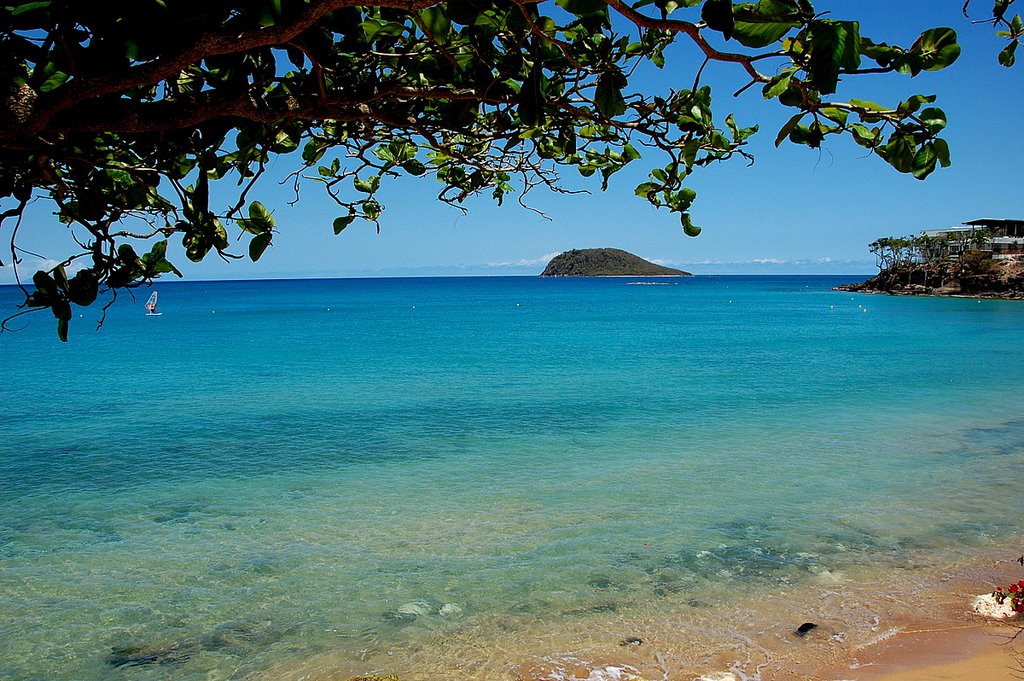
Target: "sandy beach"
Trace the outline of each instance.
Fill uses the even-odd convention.
[[[835,679],[848,678],[860,681],[1017,681],[1024,676],[1021,655],[1024,650],[1021,639],[1012,640],[1015,630],[1011,625],[979,624],[950,630],[910,633],[897,636],[859,661],[859,667],[849,671],[846,676],[836,675]]]

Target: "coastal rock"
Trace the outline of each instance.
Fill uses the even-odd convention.
[[[1012,299],[1024,299],[1024,261],[1013,260],[971,259],[964,262],[942,262],[914,263],[884,270],[878,275],[860,283],[840,286],[835,290],[902,295],[965,296],[983,298]]]
[[[1005,599],[1001,605],[992,593],[977,596],[974,600],[972,607],[974,612],[986,618],[1004,621],[1020,620],[1021,615],[1012,609],[1009,599]]]

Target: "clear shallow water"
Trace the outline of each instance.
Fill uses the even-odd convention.
[[[145,318],[140,301],[117,305],[98,334],[87,317],[73,323],[71,344],[57,343],[51,318],[36,316],[22,333],[1,335],[0,506],[0,679],[196,679],[324,677],[369,671],[400,672],[404,679],[542,676],[551,656],[590,638],[644,631],[660,640],[679,671],[716,663],[713,641],[747,641],[752,598],[766,623],[812,613],[866,641],[885,629],[901,587],[922,588],[931,571],[1016,540],[1022,527],[1013,512],[1024,496],[1010,474],[1024,461],[1024,362],[1024,305],[1014,302],[849,296],[829,289],[846,280],[826,277],[700,277],[641,286],[627,280],[424,279],[161,284],[161,318]],[[18,300],[13,289],[0,287],[0,302]],[[583,646],[600,658],[601,641]],[[820,596],[840,588],[843,599]]]

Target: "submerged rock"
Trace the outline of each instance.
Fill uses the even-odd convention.
[[[397,610],[389,610],[382,613],[382,618],[387,622],[397,623],[410,622],[416,620],[418,615],[411,613],[401,612]]]
[[[263,647],[277,640],[284,634],[285,630],[273,627],[272,622],[265,620],[227,623],[203,634],[167,643],[142,643],[112,648],[105,662],[112,667],[176,664],[188,661],[192,656],[203,651],[216,651],[238,647],[255,646]]]
[[[644,642],[640,637],[630,636],[620,641],[619,646],[631,646],[640,645]]]
[[[435,614],[439,610],[426,601],[412,601],[399,606],[397,610],[398,614],[403,614],[417,616],[425,616]]]
[[[163,648],[155,645],[140,644],[121,648],[115,647],[105,661],[108,665],[116,668],[121,667],[141,666],[155,664],[171,664],[185,662],[199,649],[198,645],[194,644],[179,647],[175,646]]]
[[[456,604],[452,603],[445,603],[440,609],[438,614],[443,617],[448,619],[452,619],[460,617],[464,614],[463,609]]]

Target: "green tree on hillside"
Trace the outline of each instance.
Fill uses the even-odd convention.
[[[274,157],[292,154],[294,185],[317,184],[337,203],[336,234],[358,219],[380,224],[380,186],[399,175],[432,176],[441,184],[438,199],[457,206],[474,194],[521,198],[535,187],[561,191],[560,170],[600,177],[602,190],[613,174],[641,158],[650,173],[635,195],[678,214],[685,233],[698,234],[689,212],[696,195],[686,181],[701,166],[739,156],[757,127],[715,113],[703,70],[710,61],[732,64],[767,99],[793,111],[775,139],[816,148],[829,136],[846,135],[897,170],[921,179],[949,162],[944,113],[922,94],[885,104],[834,97],[839,80],[870,72],[913,76],[949,66],[961,52],[952,28],[928,28],[909,46],[892,45],[861,35],[859,22],[820,15],[809,0],[635,0],[558,0],[538,3],[521,0],[257,0],[245,3],[222,0],[33,0],[0,7],[0,227],[12,242],[4,265],[22,260],[16,236],[29,202],[46,201],[80,247],[57,267],[35,273],[25,291],[27,310],[51,309],[66,340],[72,305],[91,305],[100,294],[115,294],[178,270],[166,259],[168,239],[180,239],[190,260],[199,261],[211,253],[232,259],[232,236],[247,236],[247,256],[257,261],[277,233],[272,213],[258,200],[259,180]],[[652,92],[638,88],[638,69],[661,68],[664,87]],[[211,184],[231,189],[213,193],[227,201],[211,200]]]

